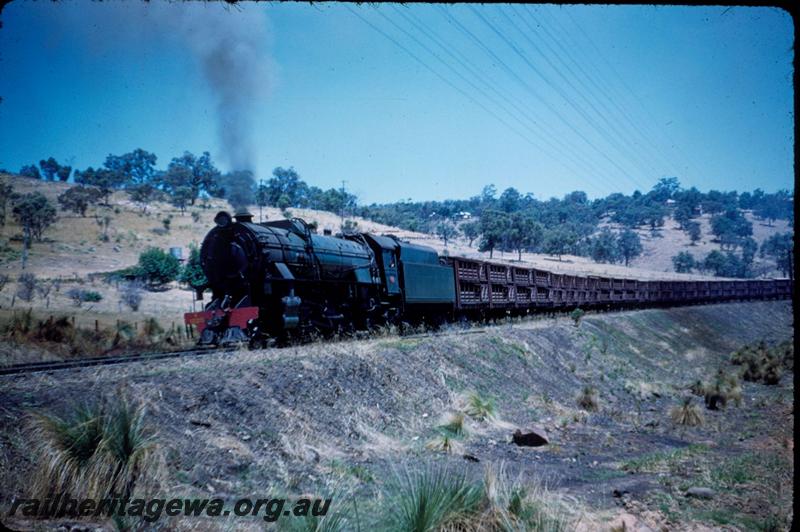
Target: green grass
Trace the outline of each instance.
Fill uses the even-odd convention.
[[[708,451],[708,447],[702,444],[693,444],[684,448],[665,451],[658,451],[642,455],[636,458],[622,462],[622,469],[632,473],[656,473],[665,470],[670,470],[685,460]]]
[[[418,472],[402,472],[390,489],[390,502],[387,506],[389,521],[385,529],[414,532],[427,532],[437,530],[449,524],[453,524],[479,512],[485,495],[480,484],[469,482],[464,472],[454,472],[442,467],[430,467]]]
[[[478,393],[472,393],[468,399],[468,405],[466,410],[466,414],[475,419],[481,421],[495,417],[495,406],[494,399],[490,397],[486,398],[481,397]]]
[[[146,413],[143,407],[134,405],[120,395],[107,405],[79,406],[63,417],[47,413],[34,413],[30,415],[30,437],[37,470],[31,483],[33,493],[41,496],[61,492],[89,497],[104,498],[111,492],[130,496],[139,480],[148,475],[152,456],[156,446],[154,437],[145,425]]]

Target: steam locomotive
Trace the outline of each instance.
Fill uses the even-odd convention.
[[[198,288],[198,300],[206,288],[211,289],[211,300],[201,312],[185,313],[186,326],[198,332],[200,345],[223,345],[244,342],[257,346],[311,333],[325,335],[346,331],[364,330],[377,325],[421,321],[435,324],[452,319],[477,319],[508,315],[519,315],[543,309],[604,308],[686,304],[738,300],[791,298],[794,282],[786,279],[719,281],[646,281],[608,277],[559,274],[544,270],[459,257],[439,256],[435,250],[400,240],[394,236],[381,236],[370,233],[351,233],[334,236],[316,234],[304,220],[296,219],[254,223],[250,213],[231,215],[223,210],[215,216],[215,224],[203,241],[200,251],[201,265],[207,279],[207,286]]]

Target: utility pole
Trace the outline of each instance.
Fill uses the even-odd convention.
[[[341,195],[341,209],[340,213],[341,221],[341,231],[344,232],[345,222],[345,217],[346,195],[346,191],[345,187],[346,183],[346,180],[342,180]]]
[[[257,193],[257,200],[259,207],[259,223],[263,223],[262,205],[263,203],[263,179],[259,179],[259,187]]]

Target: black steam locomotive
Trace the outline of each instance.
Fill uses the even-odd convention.
[[[369,233],[353,233],[336,236],[318,235],[301,219],[254,223],[249,212],[234,216],[222,211],[215,218],[216,225],[207,235],[200,250],[201,264],[213,296],[203,312],[186,313],[184,322],[199,332],[199,344],[213,345],[246,342],[257,345],[312,333],[326,335],[344,331],[360,330],[383,324],[423,320],[432,324],[455,318],[479,318],[530,313],[539,309],[604,307],[608,308],[791,297],[793,282],[788,280],[686,281],[654,281],[560,274],[538,269],[458,257],[440,257],[434,249],[405,242],[393,236],[380,236]]]

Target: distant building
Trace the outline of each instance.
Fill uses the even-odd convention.
[[[461,211],[455,214],[455,218],[461,220],[467,220],[471,219],[472,216],[470,212],[465,211]]]

